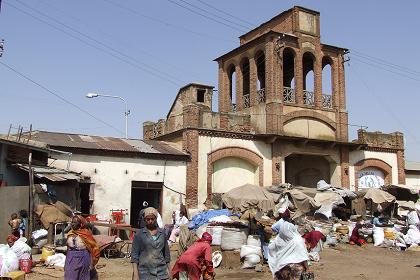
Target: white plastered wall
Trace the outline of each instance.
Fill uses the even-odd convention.
[[[380,152],[374,151],[369,151],[359,150],[357,151],[351,151],[349,157],[349,173],[350,189],[355,191],[355,169],[354,165],[358,162],[365,159],[376,159],[381,160],[385,162],[392,167],[392,184],[398,184],[398,172],[397,155],[393,153]]]
[[[235,147],[244,148],[254,152],[263,158],[263,164],[264,172],[263,185],[271,185],[272,181],[272,163],[271,158],[272,156],[271,145],[263,142],[250,140],[236,139],[218,137],[204,136],[199,136],[199,144],[198,175],[198,206],[203,205],[207,197],[207,155],[210,153],[222,148]],[[235,178],[240,178],[241,174],[235,174],[229,174],[230,178],[230,182],[236,185],[242,182],[235,182]],[[238,166],[243,163],[237,162]],[[243,170],[239,171],[237,172],[247,172]],[[258,172],[257,168],[256,172]]]
[[[166,161],[166,170],[165,167],[165,160],[155,159],[111,157],[107,156],[84,155],[73,154],[70,166],[70,170],[76,172],[81,172],[83,176],[91,177],[91,183],[94,183],[94,213],[98,214],[98,218],[105,219],[110,219],[110,209],[128,209],[129,216],[126,218],[126,222],[130,222],[131,192],[131,185],[132,181],[164,182],[166,186],[174,190],[185,194],[186,184],[186,163],[183,161]],[[162,218],[165,223],[171,223],[172,211],[179,210],[180,195],[164,187],[162,197]],[[67,159],[62,158],[51,162],[53,166],[60,168],[66,168],[67,164]]]
[[[406,185],[411,186],[420,186],[420,174],[406,174]]]

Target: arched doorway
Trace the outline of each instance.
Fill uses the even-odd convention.
[[[330,165],[329,161],[322,156],[312,155],[296,154],[292,154],[287,156],[285,160],[285,176],[286,182],[294,185],[298,185],[306,187],[316,187],[318,180],[324,180],[328,183],[330,183]]]

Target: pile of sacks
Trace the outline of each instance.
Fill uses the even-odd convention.
[[[19,260],[31,260],[31,249],[26,243],[27,239],[23,237],[15,241],[13,247],[8,247],[10,245],[0,244],[0,277],[10,272],[19,270]]]
[[[247,245],[245,245],[241,246],[240,257],[245,259],[244,260],[242,268],[253,268],[259,263],[260,263],[262,255],[261,250],[261,242],[259,236],[253,235],[249,235],[247,241]]]

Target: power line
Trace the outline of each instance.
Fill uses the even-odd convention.
[[[242,32],[246,32],[244,30],[231,25],[218,20],[201,13],[195,10],[183,5],[176,2],[172,0],[166,0],[191,12],[199,15],[210,20],[218,23],[228,27],[234,30]]]
[[[371,63],[369,63],[360,59],[352,57],[354,58],[351,59],[361,63],[384,70],[385,71],[396,74],[397,75],[410,79],[415,81],[420,82],[420,79],[417,79],[406,75],[402,73],[391,70]]]
[[[255,24],[242,19],[224,11],[205,2],[200,0],[196,0],[199,2],[207,6],[208,7],[212,8],[217,11],[224,14],[229,16],[240,21],[249,25],[253,28],[258,27]]]
[[[63,33],[89,46],[107,54],[134,67],[139,69],[152,75],[158,77],[167,81],[179,87],[179,84],[172,80],[173,79],[180,81],[182,83],[186,82],[174,77],[171,79],[172,75],[166,73],[156,69],[129,56],[117,50],[112,48],[105,44],[87,35],[80,32],[75,29],[52,18],[53,21],[55,21],[59,24],[73,31],[102,46],[107,49],[100,48],[97,46],[63,29],[53,25],[48,22],[7,2],[5,4],[10,6],[23,13]],[[37,12],[44,15],[45,17],[50,18],[50,17],[38,11]],[[146,68],[150,68],[154,71],[152,71]],[[35,11],[37,11],[30,7],[29,8]],[[131,59],[137,63],[133,63]],[[106,50],[110,49],[111,51]],[[126,57],[127,59],[123,58]]]
[[[42,89],[47,92],[53,95],[62,101],[72,106],[78,110],[82,112],[96,120],[109,127],[122,134],[125,134],[122,131],[110,124],[100,119],[86,110],[82,108],[74,103],[66,99],[57,93],[49,89],[43,85],[38,82],[37,82],[26,75],[20,72],[9,65],[0,61],[0,64],[7,68],[11,71],[15,73],[26,80],[29,81]]]
[[[394,63],[389,62],[383,59],[372,56],[361,52],[353,49],[350,49],[351,53],[364,57],[367,59],[369,58],[371,60],[376,61],[382,62],[382,64],[387,65],[396,69],[400,69],[398,70],[403,71],[413,74],[420,74],[420,71],[417,71],[404,66],[398,65]]]
[[[381,98],[376,95],[375,91],[371,89],[361,75],[357,72],[355,68],[353,66],[354,72],[359,79],[360,79],[367,90],[367,92],[372,94],[376,101],[379,101],[389,113],[397,122],[402,128],[406,130],[408,134],[412,137],[415,142],[420,145],[420,141],[417,138],[405,125],[398,117],[390,108],[384,101],[384,98]]]
[[[223,17],[213,13],[200,7],[183,0],[178,0],[198,10],[209,14],[215,17],[225,21],[232,24],[239,26],[237,27],[242,27],[246,29],[249,29],[249,27],[232,21]]]
[[[145,18],[158,23],[165,26],[166,27],[171,27],[176,30],[182,30],[188,33],[190,33],[203,38],[211,38],[227,42],[232,42],[236,43],[237,41],[227,39],[215,36],[212,34],[207,34],[199,32],[194,31],[179,25],[175,25],[169,22],[161,20],[161,19],[154,18],[148,15],[143,14],[139,12],[138,11],[123,5],[119,3],[116,3],[110,0],[101,0],[108,3],[123,10],[127,11],[131,13]]]

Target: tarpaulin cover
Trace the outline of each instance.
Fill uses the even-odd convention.
[[[211,210],[202,212],[192,217],[192,219],[188,226],[191,229],[195,229],[199,228],[202,224],[207,224],[211,218],[218,216],[224,215],[228,216],[232,215],[228,209],[223,209],[221,210]]]
[[[370,199],[375,203],[379,204],[387,202],[389,203],[395,200],[395,197],[387,192],[380,190],[381,189],[369,188],[364,197],[366,199]]]
[[[245,184],[245,185],[235,188],[226,193],[222,197],[222,199],[227,208],[237,211],[243,212],[249,209],[257,209],[267,213],[270,210],[274,210],[275,206],[275,201],[278,199],[279,195],[268,192],[265,188],[258,186],[250,184]]]
[[[296,189],[292,189],[285,192],[291,196],[294,206],[303,214],[305,214],[320,208],[322,206],[311,197]]]
[[[337,193],[329,191],[325,192],[319,193],[317,193],[314,198],[314,200],[320,204],[321,204],[321,206],[317,211],[316,209],[315,213],[320,213],[324,215],[329,219],[332,215],[332,210],[337,206],[341,204],[345,204],[344,199]]]
[[[49,229],[50,223],[64,222],[67,222],[71,220],[71,217],[68,216],[59,210],[53,205],[45,205],[41,204],[37,206],[36,213],[39,216],[43,226],[45,229]]]

